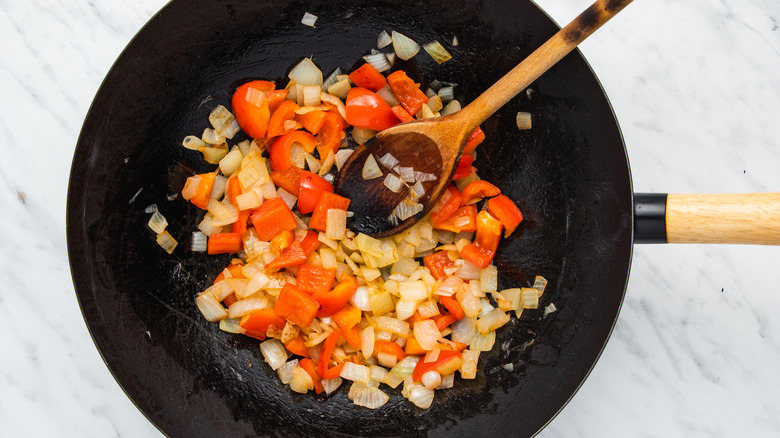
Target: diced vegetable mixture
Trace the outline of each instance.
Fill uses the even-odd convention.
[[[478,127],[469,140],[452,183],[430,214],[411,228],[395,236],[378,239],[348,230],[350,200],[333,193],[332,178],[350,154],[348,135],[360,144],[380,131],[413,118],[435,117],[459,110],[452,86],[439,84],[436,90],[424,90],[402,70],[392,71],[387,55],[373,52],[364,64],[346,75],[339,69],[325,79],[316,64],[308,57],[292,69],[286,85],[260,80],[244,83],[234,92],[230,110],[220,104],[209,115],[210,126],[199,136],[186,136],[183,147],[200,152],[216,169],[187,178],[182,197],[205,212],[192,239],[192,251],[236,255],[230,263],[194,301],[204,316],[223,330],[256,338],[265,360],[294,392],[331,393],[348,382],[350,398],[356,405],[379,409],[389,398],[382,388],[402,386],[402,395],[421,408],[430,407],[436,390],[453,387],[456,373],[463,379],[475,379],[480,352],[493,349],[497,330],[525,309],[537,307],[547,281],[539,276],[532,287],[497,290],[497,269],[492,263],[501,237],[511,235],[524,219],[516,204],[493,184],[478,178],[474,164],[474,148],[486,138]],[[370,157],[363,167],[364,179],[393,175],[393,189],[415,191],[430,175],[398,168],[394,157]],[[156,211],[149,223],[163,248],[170,253],[177,246],[161,213]],[[412,57],[420,46],[397,32],[382,34],[377,44],[394,44],[400,55]],[[451,58],[439,43],[424,46],[439,63]],[[230,145],[241,130],[249,139]]]

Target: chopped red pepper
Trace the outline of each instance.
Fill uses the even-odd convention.
[[[301,246],[308,257],[321,246],[321,242],[320,242],[318,237],[318,233],[309,230],[301,241]]]
[[[437,359],[431,362],[426,362],[423,360],[419,360],[412,373],[413,382],[419,382],[425,373],[432,370],[440,372],[444,376],[450,374],[459,368],[460,368],[459,361],[462,365],[462,355],[460,352],[452,350],[444,350],[440,351]],[[457,364],[457,367],[453,366]]]
[[[286,171],[276,171],[272,170],[270,173],[271,180],[279,187],[292,194],[297,197],[299,193],[300,185],[300,173],[301,169],[295,166],[290,166]]]
[[[428,97],[420,89],[418,85],[401,70],[397,70],[387,77],[387,82],[401,104],[410,115],[415,115],[421,109],[422,105],[428,101]]]
[[[450,184],[441,199],[437,203],[432,210],[431,216],[431,220],[434,226],[441,224],[461,206],[462,197],[461,194],[454,185]]]
[[[440,331],[447,327],[459,319],[456,316],[450,313],[443,313],[432,317],[432,318],[436,324],[437,329]]]
[[[361,349],[361,340],[358,328],[362,315],[362,311],[358,308],[347,304],[344,308],[334,314],[333,319],[337,324],[341,330],[342,334],[349,345],[357,349]]]
[[[439,298],[442,305],[458,320],[462,319],[466,315],[460,303],[454,298],[450,296],[443,296],[442,294]]]
[[[296,130],[282,135],[275,140],[272,145],[269,151],[271,168],[275,171],[285,171],[294,165],[290,158],[292,146],[296,143],[300,144],[307,152],[312,153],[315,149],[317,145],[317,139],[311,134],[302,130]]]
[[[348,280],[340,277],[340,281],[331,291],[323,293],[314,293],[313,298],[321,305],[320,310],[317,316],[322,317],[331,316],[343,308],[348,302],[357,289],[358,285],[354,277],[349,276]]]
[[[265,137],[270,116],[270,111],[267,97],[267,93],[275,88],[274,82],[265,81],[251,81],[240,86],[233,95],[231,103],[236,120],[243,131],[252,138],[260,138]]]
[[[423,263],[430,271],[432,276],[437,280],[441,280],[446,279],[447,275],[444,269],[453,266],[454,262],[449,257],[447,251],[441,250],[423,257]]]
[[[291,244],[284,249],[279,256],[265,266],[266,271],[275,271],[286,267],[303,264],[308,258],[299,242],[294,240]]]
[[[476,231],[476,222],[477,210],[475,206],[471,205],[467,205],[459,208],[443,222],[435,226],[434,228],[438,229],[451,231],[457,233],[464,231]]]
[[[349,90],[346,102],[346,121],[351,125],[356,127],[380,131],[384,130],[398,124],[398,120],[387,103],[382,98],[372,91],[359,87],[354,87]]]
[[[308,358],[304,358],[299,361],[299,366],[307,372],[311,378],[313,382],[315,391],[318,394],[320,394],[325,391],[325,390],[322,384],[322,378],[317,372],[317,365],[312,359]]]
[[[303,170],[301,173],[301,178],[297,206],[300,213],[305,214],[312,213],[317,202],[323,192],[333,192],[334,188],[327,180],[309,171]]]
[[[306,347],[305,342],[303,336],[299,334],[299,335],[285,343],[287,350],[294,354],[304,357],[309,358],[310,354],[308,347]]]
[[[471,155],[475,148],[485,140],[485,135],[480,126],[478,126],[473,132],[470,136],[462,153],[464,155]]]
[[[474,243],[469,244],[464,247],[461,252],[462,257],[480,268],[484,268],[488,266],[495,255],[501,236],[503,226],[500,221],[486,210],[481,210],[477,216],[477,229]]]
[[[248,209],[240,211],[238,215],[238,219],[232,225],[231,231],[242,236],[246,232],[247,228],[247,223],[252,211]]]
[[[404,348],[404,353],[408,355],[424,355],[428,352],[422,348],[417,340],[413,335],[407,338]],[[379,341],[375,341],[375,351],[376,349],[376,342]]]
[[[231,204],[237,205],[237,199],[236,201],[237,196],[241,195],[241,189],[239,181],[235,174],[228,178],[226,193],[227,191],[228,198]]]
[[[298,269],[296,286],[305,292],[312,294],[318,293],[322,294],[326,293],[330,290],[335,279],[336,273],[335,269],[330,269],[308,263],[304,263]]]
[[[303,128],[310,132],[312,134],[317,134],[325,123],[327,113],[322,110],[314,110],[301,114],[296,114],[295,119],[297,121],[301,124]]]
[[[208,239],[207,249],[209,255],[228,253],[236,253],[242,250],[243,248],[242,234],[234,233],[218,233],[211,235]]]
[[[473,161],[473,157],[470,155],[463,155],[460,160],[458,166],[452,180],[457,180],[465,177],[473,173],[474,169],[472,166]]]
[[[366,63],[348,75],[350,80],[355,86],[365,88],[375,92],[378,91],[384,87],[386,83],[385,77],[371,65]]]
[[[414,120],[414,117],[411,115],[399,104],[392,107],[391,106],[391,110],[394,114],[401,122],[405,122]]]
[[[196,194],[189,199],[190,202],[202,209],[207,209],[216,175],[215,171],[214,172],[206,173],[187,178],[185,185],[182,191],[184,192],[188,190],[188,186],[196,181],[196,177],[200,177],[197,183],[198,184]]]
[[[317,371],[320,376],[326,379],[339,377],[342,368],[345,365],[342,363],[329,369],[329,365],[332,354],[338,341],[341,336],[341,333],[339,329],[335,329],[324,342],[321,349],[319,357]]]
[[[269,241],[282,232],[286,230],[293,230],[297,227],[297,223],[291,210],[280,197],[276,197],[265,202],[252,212],[250,219],[260,240]]]
[[[319,153],[321,161],[324,161],[330,153],[336,153],[345,135],[344,130],[344,121],[338,113],[339,112],[328,111],[326,115],[324,123],[317,135],[318,144],[317,149]]]
[[[395,356],[398,361],[402,360],[406,355],[411,353],[406,352],[400,347],[398,343],[390,341],[383,341],[377,340],[374,344],[374,353],[383,353]],[[407,343],[408,341],[413,337],[411,337],[407,339]]]
[[[292,323],[302,327],[308,327],[312,322],[317,314],[319,306],[313,298],[290,283],[286,283],[279,294],[273,309],[276,314]]]
[[[515,203],[509,198],[503,194],[488,200],[488,211],[494,215],[502,224],[505,228],[505,232],[504,236],[507,237],[512,233],[523,220],[523,215]]]
[[[267,134],[268,138],[282,135],[292,130],[293,129],[285,129],[285,121],[294,120],[295,116],[295,110],[299,109],[299,107],[293,100],[284,100],[272,114],[268,123]]]
[[[270,112],[274,113],[285,100],[289,90],[283,89],[278,90],[273,90],[268,92],[267,95],[268,103]]]
[[[486,197],[492,197],[500,194],[500,189],[494,185],[484,180],[477,180],[468,184],[461,193],[462,197],[462,205],[468,205],[473,204],[481,200]]]
[[[325,191],[320,196],[315,205],[309,225],[313,229],[322,231],[326,231],[327,225],[327,211],[330,209],[334,209],[347,210],[350,204],[350,199],[341,196],[337,194]]]
[[[274,326],[281,330],[286,325],[286,320],[274,313],[272,308],[256,310],[242,317],[240,321],[240,326],[244,329],[261,334],[265,339],[265,335],[269,327]]]

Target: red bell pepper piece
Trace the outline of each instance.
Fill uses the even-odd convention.
[[[477,180],[468,184],[461,193],[462,197],[462,205],[469,205],[478,202],[485,197],[491,197],[499,195],[501,193],[499,188],[489,182],[482,180]]]
[[[322,384],[322,378],[317,372],[317,365],[312,359],[308,358],[304,358],[299,361],[299,366],[307,372],[311,378],[313,382],[315,391],[318,394],[320,394],[325,391],[325,390]]]
[[[344,308],[334,314],[333,319],[339,327],[344,337],[348,344],[357,349],[361,349],[361,340],[358,328],[362,315],[362,311],[354,306],[346,305]]]
[[[450,373],[455,371],[449,369],[453,367],[451,361],[462,361],[462,355],[460,352],[452,350],[440,350],[437,360],[430,362],[426,362],[423,360],[418,361],[412,373],[413,382],[419,382],[425,373],[432,370],[438,371],[445,375],[452,374]]]
[[[466,145],[463,150],[462,155],[471,155],[475,148],[485,140],[485,135],[480,126],[478,126],[472,133],[467,141]]]
[[[318,233],[309,230],[301,241],[301,246],[308,257],[321,246],[321,242],[320,242],[318,237]]]
[[[269,152],[271,168],[275,171],[285,171],[294,165],[290,159],[290,154],[292,146],[296,143],[300,144],[307,152],[312,153],[315,149],[317,145],[317,139],[311,134],[302,130],[296,130],[282,135],[274,140]]]
[[[226,190],[228,198],[231,204],[237,205],[236,197],[242,194],[240,184],[238,179],[235,174],[228,178],[227,184],[227,188]]]
[[[460,160],[458,166],[452,180],[457,180],[465,177],[473,173],[474,169],[472,166],[473,161],[473,157],[470,155],[463,155]]]
[[[237,263],[231,263],[227,268],[233,278],[237,278],[241,279],[246,278],[243,274],[243,264]],[[214,284],[225,279],[224,271],[217,276],[213,282]]]
[[[211,235],[208,239],[207,250],[209,255],[228,253],[236,253],[242,250],[243,248],[242,234],[234,233],[219,233]]]
[[[411,115],[399,104],[392,107],[391,106],[391,110],[394,114],[401,122],[405,122],[414,120],[414,117]]]
[[[307,214],[312,212],[320,196],[324,192],[333,192],[334,188],[327,180],[309,171],[303,170],[301,173],[301,178],[297,205],[298,209],[301,214]]]
[[[303,264],[308,258],[303,249],[299,241],[292,241],[292,243],[283,250],[279,256],[265,266],[266,271],[274,271],[291,266]]]
[[[273,170],[270,172],[270,176],[275,185],[281,188],[297,197],[299,193],[300,185],[300,173],[301,169],[295,166],[290,166],[287,170],[281,171],[277,171]]]
[[[308,347],[306,347],[305,342],[303,336],[299,334],[299,335],[285,343],[287,350],[294,354],[304,357],[309,358],[310,354]]]
[[[195,195],[189,199],[190,202],[202,209],[207,209],[211,194],[216,175],[215,171],[214,172],[206,173],[189,177],[186,182],[183,191],[187,190],[188,185],[193,184],[195,180],[195,177],[200,177]]]
[[[346,102],[346,120],[350,125],[358,127],[377,131],[381,131],[398,124],[398,119],[393,113],[390,107],[382,98],[372,91],[359,87],[354,87],[349,90]]]
[[[337,111],[327,111],[324,123],[317,135],[318,144],[317,149],[319,153],[321,162],[324,161],[330,153],[336,153],[345,135],[344,131],[345,127],[345,123]]]
[[[321,231],[326,231],[327,225],[327,211],[330,209],[334,209],[347,210],[350,204],[350,199],[341,196],[337,194],[325,191],[320,196],[315,205],[309,225],[313,229]]]
[[[371,65],[366,63],[348,75],[350,80],[355,86],[365,88],[375,92],[378,91],[384,87],[386,83],[385,77]]]
[[[417,340],[413,335],[407,338],[404,348],[404,353],[408,355],[424,355],[428,352],[422,348]],[[375,351],[376,349],[376,342],[380,342],[375,340]]]
[[[260,138],[265,137],[270,116],[270,111],[267,97],[267,93],[275,88],[274,82],[266,81],[253,81],[241,85],[232,96],[232,104],[233,112],[240,127],[246,134],[253,138]]]
[[[398,343],[390,341],[383,341],[377,340],[374,344],[374,353],[383,353],[395,356],[398,361],[402,360],[406,355],[411,353],[406,352],[400,347]],[[407,342],[412,338],[413,337],[408,337]]]
[[[440,302],[456,319],[460,320],[466,315],[460,303],[454,298],[450,296],[439,296]]]
[[[280,197],[276,197],[265,202],[252,212],[250,219],[260,240],[269,241],[282,232],[286,230],[293,230],[297,227],[297,223],[291,210]]]
[[[462,231],[476,231],[476,221],[477,211],[475,206],[471,205],[467,205],[459,208],[443,222],[435,226],[434,228],[442,230],[446,230],[458,233]]]
[[[303,327],[308,327],[312,322],[317,314],[319,306],[313,298],[290,283],[286,283],[282,289],[274,305],[273,310],[277,315],[296,325]]]
[[[330,290],[335,279],[336,273],[336,269],[330,269],[315,265],[304,263],[298,269],[296,286],[305,292],[312,294],[318,293],[322,294],[326,293]]]
[[[320,305],[320,309],[317,316],[322,317],[331,316],[343,308],[348,302],[357,289],[358,285],[354,277],[349,276],[349,278],[340,277],[340,282],[330,291],[323,293],[315,293],[313,297]]]
[[[296,114],[295,119],[297,121],[301,124],[303,128],[310,132],[312,134],[317,134],[325,123],[327,113],[322,110],[314,110],[301,114]]]
[[[251,214],[251,210],[248,209],[240,211],[238,215],[238,219],[232,225],[231,232],[243,236],[247,229],[247,223],[249,218]]]
[[[422,105],[428,101],[428,97],[420,90],[419,85],[409,78],[403,70],[398,70],[387,76],[387,82],[401,104],[408,113],[413,116],[421,109]]]
[[[437,280],[441,280],[446,279],[447,275],[444,269],[453,266],[454,262],[448,257],[447,251],[441,250],[423,257],[423,263],[430,271],[432,276]]]
[[[502,194],[488,200],[488,211],[496,217],[502,224],[504,226],[505,232],[504,236],[507,237],[512,233],[523,220],[523,215],[515,203],[509,198]]]
[[[270,327],[274,326],[281,330],[286,325],[286,320],[274,313],[273,309],[266,309],[256,310],[242,317],[240,321],[240,325],[243,329],[260,334],[265,338],[265,334]]]
[[[456,316],[450,313],[443,313],[438,315],[433,316],[432,318],[436,324],[437,329],[440,331],[447,327],[459,319]]]
[[[339,377],[342,368],[345,365],[342,363],[329,369],[329,365],[332,354],[338,341],[341,336],[341,333],[339,329],[335,329],[323,343],[319,357],[317,371],[320,376],[326,379]]]
[[[278,90],[273,90],[268,92],[267,95],[268,103],[270,112],[274,113],[285,100],[289,90],[283,89]]]
[[[461,194],[454,185],[450,184],[442,197],[432,209],[431,220],[434,226],[441,224],[461,206],[462,197]]]
[[[273,137],[285,134],[291,130],[284,127],[286,121],[294,120],[295,116],[295,110],[299,109],[299,107],[293,100],[284,100],[271,115],[268,124],[267,133],[267,137]]]
[[[500,221],[486,210],[481,210],[477,216],[477,229],[474,243],[469,244],[464,247],[461,252],[461,256],[465,259],[479,267],[484,268],[488,266],[495,255],[500,240],[503,227]]]

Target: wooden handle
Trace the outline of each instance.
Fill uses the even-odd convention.
[[[592,5],[515,67],[460,112],[464,117],[465,122],[470,124],[468,131],[472,131],[512,98],[522,91],[542,74],[554,65],[600,27],[634,0],[599,0]]]
[[[666,211],[666,225],[667,239],[669,243],[715,243],[780,245],[780,193],[754,193],[750,194],[669,194],[667,198]]]

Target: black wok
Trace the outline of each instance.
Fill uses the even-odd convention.
[[[104,81],[87,116],[76,148],[68,193],[67,218],[68,251],[77,294],[87,325],[103,358],[123,389],[150,421],[168,436],[238,436],[467,435],[489,430],[498,436],[531,436],[544,427],[571,398],[598,359],[618,315],[628,277],[634,237],[634,200],[626,153],[616,119],[600,85],[579,52],[572,53],[533,84],[528,94],[516,98],[483,125],[488,140],[477,150],[480,176],[499,185],[527,214],[521,230],[503,242],[496,260],[501,288],[526,285],[538,273],[551,281],[542,306],[554,302],[559,311],[542,318],[542,310],[530,312],[501,329],[494,351],[482,355],[477,380],[456,382],[456,388],[439,392],[430,410],[419,410],[393,391],[389,404],[376,411],[353,407],[343,388],[330,397],[294,394],[285,387],[262,359],[255,340],[223,332],[203,319],[193,302],[196,294],[207,286],[230,258],[192,254],[186,247],[187,236],[196,228],[197,210],[175,195],[188,175],[208,168],[197,155],[179,146],[184,135],[201,133],[211,108],[228,102],[237,83],[254,78],[285,80],[286,72],[303,56],[312,56],[326,74],[339,66],[350,70],[375,43],[379,31],[396,29],[420,41],[441,40],[455,58],[439,67],[422,52],[404,68],[422,77],[457,83],[457,97],[467,103],[559,29],[531,1],[331,1],[285,2],[174,0],[150,21],[120,56]],[[169,230],[182,243],[170,257],[156,245],[143,209],[154,202],[170,222]],[[513,124],[517,110],[534,114],[534,129],[519,132]],[[305,11],[320,16],[314,29],[299,24]],[[451,47],[452,36],[458,36],[459,46]]]

